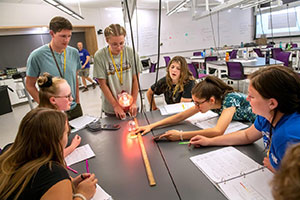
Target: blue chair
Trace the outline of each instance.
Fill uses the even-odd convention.
[[[237,81],[238,85],[238,91],[239,89],[239,81],[247,79],[247,78],[244,74],[244,69],[241,63],[239,62],[226,62],[227,66],[227,75],[228,79]],[[243,94],[245,89],[245,84],[244,82],[243,91],[242,90]]]

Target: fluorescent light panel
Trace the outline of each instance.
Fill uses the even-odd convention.
[[[44,0],[44,1],[57,8],[73,17],[79,20],[83,20],[84,18],[66,6],[59,1],[57,0]]]
[[[183,0],[183,1],[179,3],[170,10],[166,15],[169,16],[176,12],[190,1],[191,0]]]

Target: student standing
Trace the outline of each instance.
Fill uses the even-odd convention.
[[[300,79],[298,75],[287,67],[277,66],[260,69],[251,75],[250,76],[250,84],[248,90],[248,95],[247,100],[250,102],[253,112],[258,115],[253,125],[247,129],[230,134],[212,138],[208,138],[199,135],[194,137],[190,140],[190,144],[197,146],[195,147],[214,145],[238,145],[249,144],[263,137],[264,144],[268,154],[263,161],[264,165],[274,172],[278,169],[287,147],[292,144],[300,142]]]
[[[195,84],[194,78],[191,72],[189,71],[186,59],[180,56],[176,56],[172,58],[167,67],[167,75],[159,80],[156,85],[154,84],[148,89],[147,94],[148,102],[150,103],[152,98],[152,109],[155,110],[157,109],[155,101],[153,94],[159,95],[163,93],[165,98],[165,102],[168,104],[172,104],[182,102],[191,102],[192,98],[191,91]]]
[[[246,99],[246,95],[242,93],[235,92],[232,87],[231,87],[226,84],[220,79],[214,76],[209,76],[195,86],[192,90],[192,98],[195,104],[195,106],[187,110],[172,116],[146,126],[139,127],[136,132],[142,132],[142,134],[149,132],[153,128],[165,125],[175,124],[180,122],[190,117],[199,112],[204,113],[210,110],[219,114],[220,115],[216,126],[212,128],[194,131],[188,131],[184,132],[176,130],[170,130],[160,136],[159,138],[166,138],[173,141],[176,140],[180,140],[189,139],[196,135],[201,135],[209,137],[213,137],[223,135],[228,126],[232,120],[247,121],[254,122],[256,115],[252,113],[252,111],[249,103]]]
[[[37,83],[40,89],[39,90],[39,96],[40,102],[38,107],[42,107],[54,109],[62,111],[66,111],[69,110],[73,99],[72,96],[71,89],[69,85],[66,80],[59,77],[53,77],[48,73],[44,73],[43,76],[38,77]],[[64,149],[64,157],[65,157],[75,150],[78,145],[79,147],[79,145],[81,141],[81,137],[76,134],[72,141],[70,145]]]
[[[99,84],[104,95],[102,98],[102,108],[106,114],[111,115],[116,115],[119,119],[123,119],[127,116],[123,108],[118,102],[118,95],[125,91],[133,96],[133,102],[129,108],[130,116],[136,116],[137,110],[138,82],[137,78],[142,69],[142,65],[140,61],[139,57],[137,53],[135,53],[136,58],[134,59],[133,49],[125,45],[125,41],[126,31],[123,27],[118,24],[112,24],[105,29],[104,33],[108,46],[96,52],[94,60],[94,77],[98,79]],[[136,61],[137,72],[136,70],[134,61]]]
[[[89,63],[90,57],[90,56],[89,52],[85,49],[83,48],[83,44],[82,42],[78,42],[77,45],[78,50],[82,67],[79,72],[78,74],[82,77],[82,82],[84,86],[84,89],[81,91],[84,92],[88,91],[86,80],[87,80],[92,83],[92,86],[94,90],[96,86],[96,85],[93,80],[89,77],[90,65],[90,61]]]
[[[45,199],[49,199],[80,200],[82,196],[87,199],[91,199],[95,193],[97,180],[94,174],[85,173],[76,177],[72,181],[67,172],[63,155],[63,150],[67,143],[68,139],[69,127],[67,117],[63,112],[46,108],[38,108],[30,111],[22,120],[15,140],[12,146],[0,156],[0,199],[10,200],[21,199],[30,199],[34,200]],[[75,194],[73,196],[73,190]]]
[[[71,88],[73,100],[70,111],[66,111],[70,120],[74,118],[78,117],[82,115],[82,111],[81,107],[79,103],[79,90],[78,85],[77,72],[81,67],[80,61],[77,49],[72,47],[68,46],[72,33],[72,24],[66,19],[62,17],[54,17],[50,22],[49,26],[51,38],[50,44],[46,44],[33,51],[30,55],[27,61],[26,84],[26,88],[31,95],[38,104],[39,102],[38,92],[35,85],[37,78],[45,72],[47,72],[53,76],[58,76],[66,79]]]

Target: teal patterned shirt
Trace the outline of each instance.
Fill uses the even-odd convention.
[[[231,92],[233,93],[228,93],[225,97],[223,101],[220,109],[215,109],[211,111],[218,113],[220,115],[224,109],[232,107],[236,107],[236,111],[234,115],[233,116],[233,120],[241,121],[245,121],[254,122],[256,117],[256,116],[252,111],[250,104],[246,99],[247,96],[245,94],[236,92]]]

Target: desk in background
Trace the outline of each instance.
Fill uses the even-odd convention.
[[[244,74],[248,75],[262,67],[265,67],[275,65],[282,65],[282,67],[284,63],[280,61],[270,58],[270,64],[267,65],[265,62],[265,58],[260,57],[257,57],[253,58],[249,58],[248,60],[242,59],[233,59],[228,61],[239,62],[241,62],[244,68]],[[209,73],[209,69],[216,69],[217,75],[220,79],[221,77],[221,72],[222,70],[227,71],[227,66],[225,61],[208,61],[206,65],[207,69],[206,71],[208,75]]]

